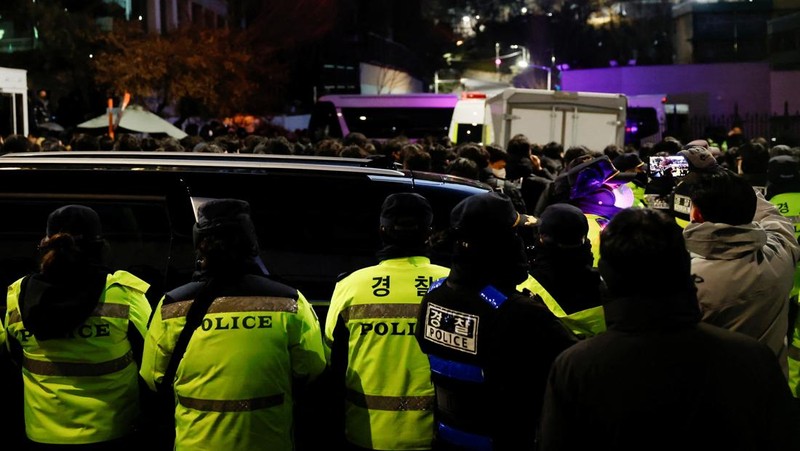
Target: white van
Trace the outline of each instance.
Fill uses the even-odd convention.
[[[455,106],[449,128],[449,137],[452,143],[457,144],[466,142],[489,143],[493,142],[491,126],[487,126],[487,120],[490,116],[486,106],[487,96],[485,93],[475,92],[463,92]]]

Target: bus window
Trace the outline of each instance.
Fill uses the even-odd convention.
[[[327,137],[340,138],[354,132],[363,133],[368,139],[387,140],[401,135],[415,141],[426,137],[442,138],[447,136],[454,110],[458,97],[454,94],[412,93],[408,94],[365,95],[328,95],[321,97],[312,113],[309,124],[309,130],[315,139]]]
[[[452,109],[444,108],[384,108],[353,107],[340,109],[350,132],[359,132],[370,138],[383,139],[401,136],[416,140],[431,136],[438,139],[447,135],[452,115]]]

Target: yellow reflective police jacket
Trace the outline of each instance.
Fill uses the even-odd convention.
[[[431,448],[434,431],[434,389],[431,381],[429,360],[420,349],[414,334],[419,306],[423,297],[433,282],[448,275],[449,268],[431,264],[428,257],[417,256],[383,260],[377,265],[355,271],[337,283],[326,319],[324,335],[328,350],[347,347],[345,434],[349,442],[367,449],[411,450]],[[346,327],[348,343],[334,342],[336,328]]]
[[[6,337],[6,331],[2,323],[6,320],[3,317],[3,321],[0,321],[0,348],[1,346],[4,350],[5,349]]]
[[[558,318],[575,334],[581,338],[585,338],[593,336],[606,331],[606,326],[603,307],[601,305],[588,309],[567,314],[552,296],[533,276],[529,274],[527,279],[516,288],[521,291],[527,289],[532,293],[540,296],[550,311]]]
[[[792,339],[789,344],[788,355],[789,385],[794,396],[800,399],[800,314],[798,314],[793,325]],[[787,192],[775,195],[768,200],[776,206],[779,212],[793,223],[795,238],[800,238],[800,193]],[[800,291],[800,263],[795,267],[794,280],[794,284],[791,293],[791,302],[798,303],[798,294]]]
[[[22,346],[22,374],[24,386],[24,414],[27,437],[36,442],[51,444],[87,444],[112,440],[130,434],[139,414],[139,396],[136,366],[128,338],[129,322],[144,336],[151,310],[145,294],[149,287],[147,283],[123,270],[107,275],[106,286],[96,307],[84,324],[76,328],[70,337],[38,341],[25,327],[20,315],[19,298],[23,278],[8,287],[6,322],[9,341],[16,340]]]
[[[319,322],[310,304],[299,291],[261,276],[244,275],[232,285],[219,290],[231,295],[216,295],[199,327],[194,332],[178,365],[173,383],[175,395],[175,450],[261,450],[290,451],[294,449],[292,388],[294,380],[310,380],[322,373],[326,366]],[[186,321],[188,309],[204,283],[196,281],[175,289],[163,297],[155,311],[145,339],[141,375],[152,391],[161,383],[174,348]]]
[[[597,267],[599,261],[600,255],[599,247],[600,235],[603,229],[609,221],[609,220],[602,216],[594,214],[584,213],[587,219],[589,228],[587,235],[587,237],[590,241],[593,257],[593,267]]]
[[[769,199],[772,204],[776,206],[780,213],[791,221],[793,225],[795,238],[800,240],[800,193],[793,193],[789,192],[775,195]],[[795,269],[793,288],[791,294],[793,298],[796,298],[800,292],[800,262]]]
[[[647,204],[645,194],[645,187],[641,186],[634,182],[628,182],[626,185],[630,188],[633,194],[634,198],[634,202],[632,206],[636,208],[647,208]]]

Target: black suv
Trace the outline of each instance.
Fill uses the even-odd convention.
[[[301,290],[323,319],[338,274],[376,263],[375,253],[381,245],[378,230],[380,208],[385,197],[392,193],[414,191],[426,197],[434,206],[434,231],[447,229],[450,209],[464,197],[489,190],[485,185],[441,174],[419,173],[375,167],[375,160],[290,156],[198,153],[129,152],[41,152],[0,156],[0,211],[4,212],[0,228],[0,283],[8,284],[36,268],[37,245],[44,235],[47,215],[58,206],[74,203],[87,205],[99,212],[110,251],[107,259],[111,268],[130,270],[163,292],[188,281],[196,267],[191,235],[197,207],[209,198],[238,198],[250,202],[261,248],[261,257],[271,276]],[[448,250],[444,247],[431,258],[438,263],[449,265]]]

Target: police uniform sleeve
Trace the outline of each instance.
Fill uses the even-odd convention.
[[[18,315],[18,301],[21,289],[23,279],[19,279],[7,287],[6,311],[3,318],[5,348],[9,353],[11,360],[18,364],[21,364],[22,358],[22,351],[21,344],[11,332],[9,326],[12,315]]]
[[[3,320],[0,324],[0,348],[4,350],[6,349],[6,332],[3,324],[5,320],[4,318]]]
[[[146,335],[148,323],[152,313],[152,309],[146,295],[149,288],[149,284],[136,276],[126,271],[116,271],[109,279],[110,284],[115,284],[121,287],[127,299],[130,308],[129,313],[129,319],[140,333],[143,338]]]
[[[144,381],[151,390],[156,391],[156,387],[162,380],[178,335],[173,336],[174,340],[168,343],[167,336],[167,328],[162,316],[163,305],[166,297],[162,297],[157,306],[154,312],[145,336],[144,345],[140,375]]]
[[[350,285],[346,277],[341,277],[335,286],[331,299],[329,308],[326,315],[323,340],[325,345],[326,359],[330,363],[332,350],[335,345],[335,337],[338,335],[334,332],[340,320],[340,316],[343,310],[352,298],[349,287]]]
[[[325,370],[327,363],[319,321],[313,308],[302,293],[298,291],[296,321],[296,325],[291,332],[290,341],[290,350],[293,376],[298,379],[313,380]]]

